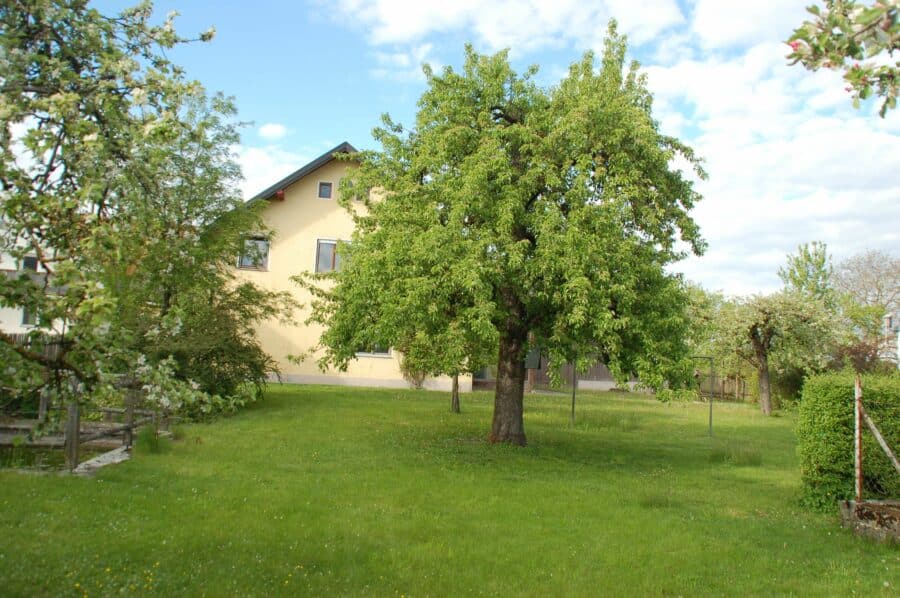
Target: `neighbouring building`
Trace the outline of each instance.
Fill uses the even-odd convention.
[[[322,328],[306,324],[312,298],[307,292],[291,282],[290,277],[305,271],[329,271],[340,267],[335,245],[350,239],[354,226],[350,214],[337,204],[337,195],[340,182],[354,163],[336,160],[334,155],[358,151],[346,141],[255,195],[251,200],[267,202],[261,217],[272,233],[271,237],[249,237],[245,244],[247,251],[239,257],[237,266],[241,277],[266,289],[291,292],[302,306],[297,312],[295,325],[286,325],[274,320],[263,322],[257,330],[262,347],[278,362],[283,380],[288,382],[387,387],[409,387],[400,370],[400,356],[393,349],[378,347],[359,353],[346,372],[331,370],[324,372],[317,365],[317,353],[298,363],[288,357],[308,353],[317,346]],[[425,388],[449,389],[451,382],[449,376],[425,380]],[[460,391],[471,391],[471,377],[460,377]]]
[[[10,334],[25,334],[34,328],[37,322],[35,315],[25,308],[17,307],[0,306],[0,330]],[[15,278],[23,274],[27,274],[31,276],[38,276],[41,269],[36,256],[26,256],[18,261],[0,251],[0,275]]]

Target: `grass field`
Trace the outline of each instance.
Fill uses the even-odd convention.
[[[94,479],[0,471],[0,595],[105,595],[109,594],[204,595],[567,595],[897,595],[900,549],[859,539],[838,527],[837,517],[807,513],[797,505],[799,477],[790,415],[765,419],[747,405],[716,405],[715,439],[707,438],[705,405],[663,404],[633,395],[598,394],[580,398],[577,427],[568,427],[567,397],[541,395],[526,397],[527,449],[486,445],[492,402],[487,394],[463,395],[461,416],[449,413],[447,395],[428,392],[285,386],[272,388],[265,401],[233,418],[184,428],[184,438],[158,454],[143,453],[127,463],[105,469]]]

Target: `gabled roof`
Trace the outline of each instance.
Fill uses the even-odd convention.
[[[348,153],[356,153],[359,151],[349,143],[345,141],[337,146],[318,157],[291,174],[285,177],[251,198],[250,201],[255,201],[267,199],[272,199],[278,190],[283,190],[300,179],[335,159],[335,154]]]

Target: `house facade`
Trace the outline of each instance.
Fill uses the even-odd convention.
[[[36,316],[25,308],[4,306],[0,305],[0,330],[9,334],[26,334],[36,326]],[[35,256],[25,256],[22,260],[17,260],[6,254],[0,252],[0,276],[6,276],[14,279],[23,274],[27,274],[31,276],[37,276],[41,268]]]
[[[245,244],[246,253],[238,259],[238,276],[273,291],[289,291],[302,306],[295,312],[295,323],[289,326],[272,319],[260,324],[257,331],[262,348],[279,363],[282,379],[288,382],[405,388],[410,386],[401,373],[399,353],[390,348],[376,348],[358,354],[345,372],[334,370],[322,371],[316,363],[321,354],[314,351],[323,330],[320,326],[305,324],[310,314],[311,295],[289,279],[303,272],[328,271],[340,268],[336,247],[338,242],[350,240],[354,227],[351,216],[337,202],[338,189],[342,178],[355,166],[352,162],[335,160],[335,154],[357,152],[354,147],[345,142],[322,155],[253,197],[251,201],[265,202],[261,218],[273,233],[270,238],[249,238]],[[449,390],[451,383],[449,376],[425,380],[425,388]],[[460,377],[460,391],[471,391],[471,377]],[[307,358],[299,363],[289,357],[306,354]]]

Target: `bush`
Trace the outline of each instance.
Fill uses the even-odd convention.
[[[797,428],[798,452],[800,457],[804,504],[819,510],[831,510],[837,501],[854,498],[854,480],[853,436],[854,428],[854,375],[849,372],[821,374],[809,377],[804,384]],[[894,451],[900,448],[900,375],[894,372],[889,375],[863,375],[863,406]],[[863,460],[864,486],[867,498],[900,497],[900,477],[867,428],[863,430]]]
[[[805,377],[805,373],[802,369],[794,367],[788,367],[781,371],[773,371],[770,376],[771,382],[771,398],[774,409],[780,409],[789,408],[797,402],[800,398]]]

